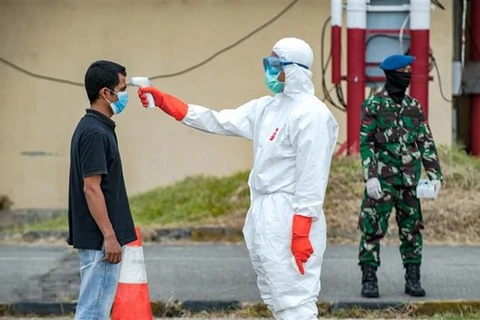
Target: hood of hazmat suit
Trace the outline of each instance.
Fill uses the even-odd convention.
[[[273,50],[280,58],[294,63],[283,66],[286,77],[284,91],[274,96],[265,96],[248,102],[236,108],[217,111],[189,103],[187,115],[181,121],[186,125],[207,132],[222,135],[243,137],[253,142],[253,166],[249,179],[251,202],[243,230],[247,247],[258,278],[258,288],[263,299],[277,319],[317,319],[317,308],[315,303],[320,290],[320,277],[323,255],[326,245],[326,224],[323,209],[331,162],[338,137],[338,124],[326,105],[315,96],[311,69],[314,59],[312,49],[303,39],[285,38],[275,43]],[[295,214],[311,217],[313,221],[309,238],[315,252],[304,265],[305,275],[300,273],[292,254],[292,221]]]
[[[314,60],[313,51],[307,43],[299,39],[293,38],[284,38],[275,44],[272,50],[275,53],[282,59],[287,61],[295,63],[284,67],[285,77],[286,75],[284,94],[301,93],[314,94],[314,87],[311,79],[313,73],[309,70],[313,64]],[[307,68],[302,67],[297,64],[307,67]]]

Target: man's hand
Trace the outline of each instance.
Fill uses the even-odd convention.
[[[172,117],[179,121],[183,120],[187,114],[188,110],[188,105],[179,99],[166,93],[162,92],[158,89],[154,87],[144,87],[138,89],[138,95],[144,107],[147,108],[148,102],[146,95],[148,93],[152,94],[156,106]]]
[[[122,249],[115,236],[112,236],[105,239],[104,242],[105,257],[104,260],[109,262],[113,264],[116,264],[120,262],[122,257]]]
[[[305,273],[303,263],[306,263],[314,251],[309,239],[309,235],[311,227],[312,222],[312,218],[299,215],[294,215],[293,221],[292,232],[292,240],[291,249],[300,273],[303,275]]]
[[[376,200],[378,200],[382,198],[383,197],[383,193],[380,182],[378,179],[379,178],[370,178],[366,183],[366,187],[368,196]]]

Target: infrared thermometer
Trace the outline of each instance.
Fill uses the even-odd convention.
[[[132,85],[135,86],[140,87],[144,87],[151,86],[150,80],[146,77],[132,77],[131,80]],[[153,97],[152,94],[148,93],[146,93],[147,100],[148,102],[147,109],[151,109],[155,108],[155,102]]]

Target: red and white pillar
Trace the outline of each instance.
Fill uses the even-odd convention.
[[[472,94],[470,98],[470,126],[471,154],[475,156],[480,156],[480,94]],[[470,17],[471,23],[470,46],[470,61],[480,61],[480,54],[478,51],[480,48],[480,0],[470,1]]]
[[[341,82],[341,37],[342,15],[342,0],[331,0],[331,28],[332,58],[332,83],[338,86]]]
[[[347,133],[348,155],[359,154],[360,123],[361,125],[361,107],[365,97],[365,84],[366,80],[365,71],[365,44],[367,13],[367,0],[347,0],[347,38],[348,46],[347,53],[348,57],[347,64]]]
[[[410,2],[411,9],[410,14],[411,47],[410,54],[416,58],[412,66],[412,77],[410,89],[410,95],[419,101],[426,117],[428,120],[429,84],[429,66],[430,32],[430,23],[431,7],[430,0],[416,0]]]

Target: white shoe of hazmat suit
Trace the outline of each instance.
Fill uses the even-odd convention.
[[[277,319],[294,320],[305,320],[318,319],[318,310],[316,304],[321,287],[320,279],[323,256],[326,246],[326,222],[323,209],[331,162],[338,137],[338,123],[324,103],[315,96],[310,68],[313,63],[313,53],[309,45],[301,39],[285,38],[274,44],[273,51],[283,63],[281,67],[285,77],[283,91],[273,97],[267,96],[253,100],[235,109],[216,111],[194,104],[187,104],[153,87],[139,88],[139,95],[143,103],[147,105],[145,94],[151,92],[158,107],[187,126],[214,134],[243,137],[253,141],[254,163],[248,181],[251,192],[251,205],[248,211],[243,231],[250,257],[257,276],[257,284],[262,298]],[[305,237],[313,249],[311,256],[303,261],[304,275],[301,264],[293,255],[294,221],[296,216],[306,218],[311,221],[311,229],[307,231]]]

